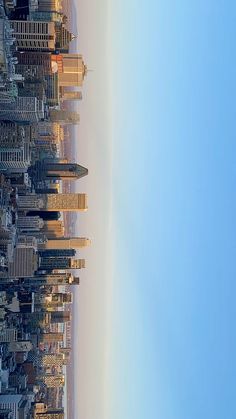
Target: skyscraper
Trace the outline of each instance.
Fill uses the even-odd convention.
[[[39,381],[43,382],[48,388],[50,388],[63,387],[65,383],[65,379],[64,375],[44,374],[46,375],[44,375],[39,377]]]
[[[55,43],[56,39],[55,26],[54,22],[48,22],[38,21],[40,22],[32,21],[16,21],[11,21],[11,25],[14,31],[14,36],[16,39],[16,45],[19,50],[53,51],[55,50]]]
[[[43,161],[37,161],[36,164],[29,169],[29,172],[33,178],[37,181],[46,180],[74,180],[82,178],[88,174],[88,169],[76,163],[59,162]]]
[[[62,124],[78,124],[80,120],[80,117],[78,113],[74,111],[65,110],[59,109],[51,109],[49,115],[50,121],[53,122],[59,122]]]
[[[86,238],[79,238],[73,237],[75,238],[66,238],[50,239],[45,243],[39,245],[40,250],[41,249],[74,249],[83,248],[89,246],[91,243],[90,239]]]
[[[23,196],[19,196],[17,203],[19,209],[23,211],[23,210],[27,211],[34,210],[40,210],[38,209],[49,211],[87,211],[87,195],[85,194],[72,193],[66,194],[32,194],[34,193]]]
[[[64,257],[41,257],[40,259],[39,270],[48,271],[58,270],[75,269],[81,269],[85,267],[85,259],[75,259]]]
[[[82,55],[78,54],[74,54],[68,53],[70,54],[61,54],[62,58],[63,67],[62,72],[59,72],[59,87],[78,87],[82,86],[84,79],[84,78],[87,73],[87,68],[83,60],[83,59]]]

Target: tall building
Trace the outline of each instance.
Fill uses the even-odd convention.
[[[26,50],[45,51],[54,51],[56,38],[55,26],[54,22],[32,21],[16,21],[11,21],[11,26],[14,31],[14,36],[16,39],[16,45],[19,50],[28,51]]]
[[[78,87],[82,86],[84,79],[84,78],[87,73],[87,68],[83,60],[83,59],[82,55],[69,53],[70,54],[61,54],[62,58],[62,65],[63,63],[62,71],[63,72],[59,71],[59,87]]]
[[[43,382],[48,388],[50,388],[63,387],[65,383],[65,379],[64,375],[44,374],[46,375],[44,375],[39,377],[39,381]]]
[[[14,249],[14,252],[13,261],[9,263],[8,273],[8,277],[10,278],[14,278],[29,277],[33,276],[35,271],[37,270],[38,264],[38,257],[34,249],[35,248],[28,248],[24,246],[25,247],[19,247]]]
[[[42,209],[40,210],[53,211],[87,211],[87,195],[85,194],[72,193],[66,194],[32,194],[27,195],[23,196],[19,196],[17,201],[18,209],[24,211],[37,210]]]
[[[71,257],[75,256],[76,253],[75,249],[49,249],[47,250],[39,250],[39,252],[38,252],[41,257]]]
[[[77,249],[86,247],[90,245],[91,243],[90,239],[86,238],[79,238],[73,237],[75,238],[66,238],[50,239],[45,243],[39,245],[39,249]]]
[[[17,228],[21,230],[22,232],[27,231],[38,231],[43,228],[44,223],[42,219],[38,216],[18,216],[17,221]]]
[[[64,363],[65,358],[64,354],[60,353],[55,353],[57,354],[44,354],[41,356],[41,360],[42,366],[62,366]]]
[[[44,119],[44,104],[42,100],[39,100],[35,97],[17,97],[14,103],[6,104],[0,104],[0,120],[6,120],[18,122],[38,122]]]
[[[17,340],[17,329],[13,328],[4,328],[0,333],[0,343],[7,343],[12,342]]]
[[[76,163],[58,162],[44,161],[38,161],[30,170],[30,171],[36,180],[69,180],[80,179],[88,174],[88,169]]]
[[[0,170],[3,171],[9,171],[15,173],[23,173],[27,171],[31,163],[31,150],[29,142],[23,142],[25,143],[21,146],[7,147],[1,147],[0,150]]]
[[[38,0],[38,11],[41,12],[60,12],[62,8],[61,0]]]
[[[56,409],[50,409],[45,412],[41,412],[35,413],[34,418],[37,419],[64,419],[64,410],[62,409],[58,409],[54,408]]]
[[[63,342],[64,338],[63,333],[57,332],[51,332],[47,333],[42,333],[39,338],[40,342],[45,343],[50,343]]]
[[[30,286],[28,287],[34,286],[38,286],[45,285],[43,286],[62,285],[79,285],[79,279],[78,277],[74,277],[71,273],[53,273],[51,274],[41,275],[37,275],[31,278],[25,278],[23,281],[24,286]]]
[[[51,323],[65,323],[71,320],[71,315],[70,311],[53,311],[55,312],[50,312]]]
[[[80,269],[85,268],[85,259],[73,259],[65,257],[41,257],[40,260],[39,266],[39,270],[51,271],[56,270],[76,269]]]
[[[25,138],[25,131],[23,126],[18,124],[14,122],[6,121],[1,121],[0,124],[0,147],[3,148],[14,148],[23,146]]]
[[[67,101],[81,100],[82,98],[82,92],[80,91],[67,90],[63,89],[61,96],[61,98],[64,102],[65,101],[69,100]]]
[[[49,118],[51,122],[59,122],[62,124],[78,124],[80,120],[80,118],[79,113],[78,113],[74,111],[57,109],[51,109],[49,113]]]
[[[59,211],[49,211],[51,212],[40,210],[42,211],[32,210],[34,211],[29,211],[28,210],[27,215],[32,216],[40,216],[44,221],[51,220],[57,220],[59,219],[61,214],[60,213]]]
[[[21,404],[23,400],[23,395],[21,394],[1,394],[0,397],[0,409],[9,409],[11,413],[10,419],[19,419],[19,412]]]

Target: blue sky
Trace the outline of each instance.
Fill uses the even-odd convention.
[[[97,107],[99,124],[106,124],[106,132],[98,130],[107,139],[110,161],[107,168],[109,205],[109,213],[101,217],[101,223],[108,219],[105,266],[94,280],[92,287],[101,287],[105,296],[97,306],[91,329],[96,328],[96,317],[105,324],[99,338],[104,340],[105,356],[101,358],[105,369],[104,402],[102,407],[92,396],[94,410],[87,406],[84,411],[89,419],[97,411],[96,417],[110,419],[209,419],[236,418],[235,396],[236,372],[235,356],[236,336],[234,325],[235,313],[236,242],[235,227],[236,201],[235,186],[236,182],[235,103],[236,92],[235,73],[235,36],[236,6],[233,1],[141,1],[118,2],[104,2],[106,39],[102,52],[105,61],[101,64],[95,54],[89,53],[93,67],[99,66],[98,75],[85,83],[96,83],[99,78],[109,105],[102,106],[103,112]],[[95,164],[104,168],[103,153]],[[98,144],[89,143],[90,150],[101,146],[98,135]],[[91,101],[90,86],[84,100]],[[102,78],[99,69],[102,64],[105,68]],[[96,35],[101,36],[101,25]],[[95,360],[90,353],[88,360]],[[92,391],[99,385],[99,378]],[[95,202],[92,197],[92,213]],[[103,115],[105,108],[109,117]],[[92,122],[96,126],[96,116]]]

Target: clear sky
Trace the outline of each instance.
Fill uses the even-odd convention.
[[[236,287],[236,143],[235,139],[236,57],[236,5],[234,1],[207,0],[137,0],[78,0],[76,4],[79,36],[78,45],[92,71],[88,74],[83,91],[84,99],[80,106],[81,122],[77,135],[79,161],[90,168],[89,178],[78,183],[78,189],[89,191],[89,212],[79,218],[79,232],[93,238],[93,246],[85,253],[89,267],[83,275],[75,305],[79,328],[75,338],[75,419],[236,419],[236,362],[235,299]]]

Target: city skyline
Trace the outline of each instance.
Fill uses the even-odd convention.
[[[101,1],[77,2],[78,45],[85,55],[88,67],[95,70],[88,74],[83,90],[84,103],[80,107],[81,121],[75,135],[77,155],[82,163],[90,167],[90,177],[77,185],[78,190],[86,187],[90,198],[90,210],[84,220],[79,216],[78,227],[90,233],[93,245],[88,256],[88,274],[94,280],[82,283],[75,303],[81,335],[75,339],[78,350],[76,405],[82,417],[123,418],[218,418],[235,416],[232,393],[235,375],[233,357],[235,334],[231,328],[234,310],[234,212],[235,203],[234,120],[235,62],[233,52],[234,21],[236,12],[234,3],[184,1],[178,2],[125,2]],[[107,197],[97,214],[100,196]],[[94,98],[93,91],[96,87],[99,93]]]

